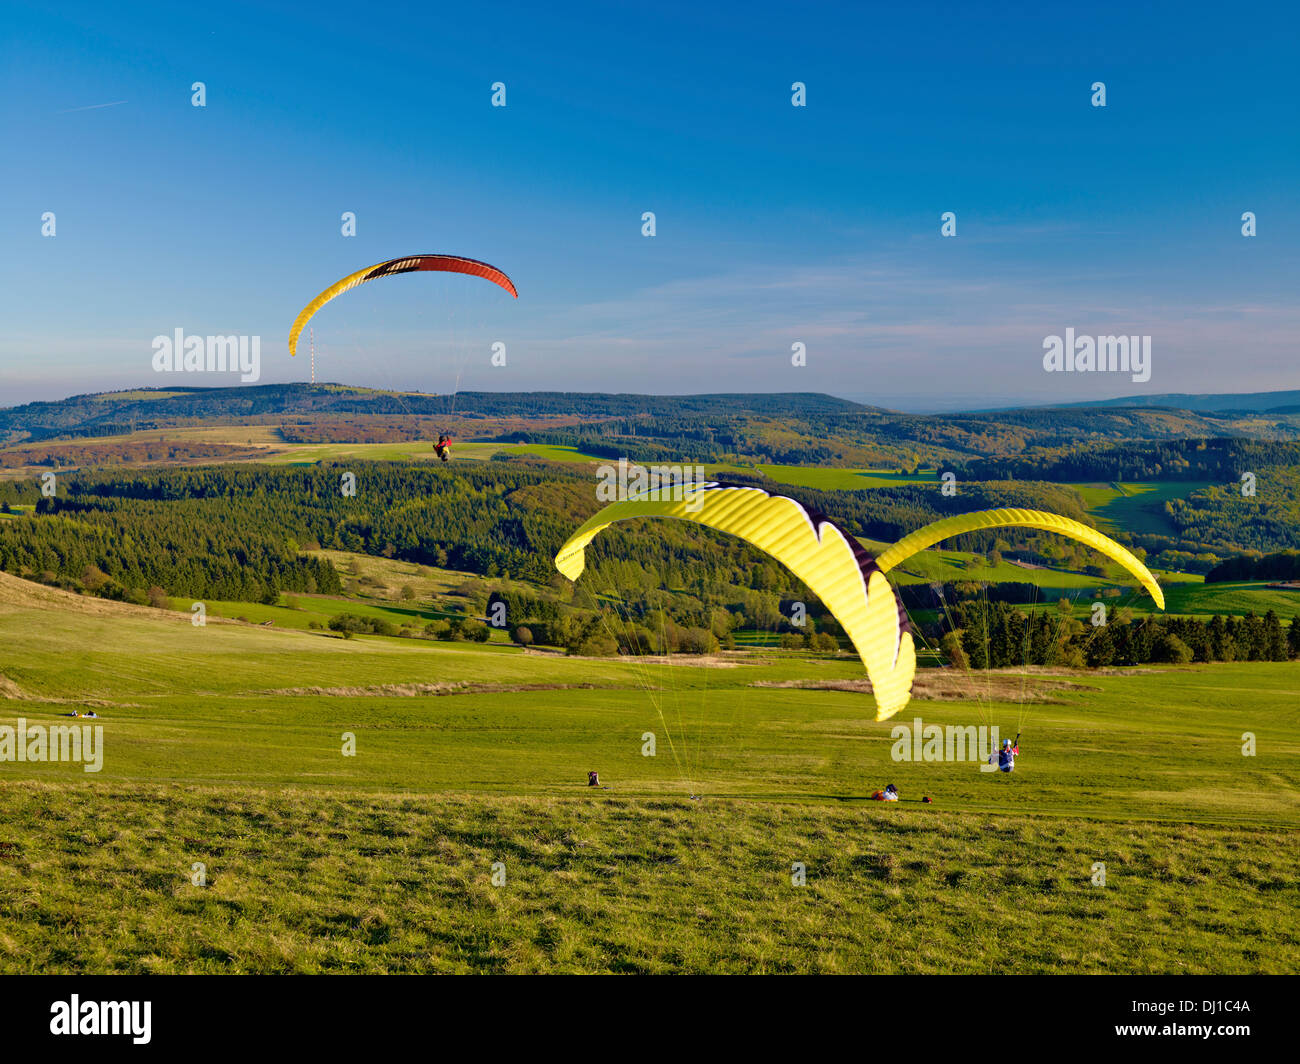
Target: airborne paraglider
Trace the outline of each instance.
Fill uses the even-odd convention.
[[[513,281],[501,270],[484,262],[459,256],[440,254],[425,254],[393,259],[358,271],[343,278],[323,291],[303,308],[292,325],[288,341],[290,355],[295,355],[300,334],[317,311],[336,297],[364,283],[384,277],[405,273],[426,271],[456,273],[480,277],[497,285],[517,299],[518,293]]]

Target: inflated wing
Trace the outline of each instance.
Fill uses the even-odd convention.
[[[889,718],[908,703],[916,660],[911,626],[880,567],[849,534],[828,517],[791,499],[752,487],[719,483],[679,489],[677,499],[637,498],[610,504],[583,524],[563,546],[554,560],[560,572],[575,581],[585,569],[585,548],[599,532],[617,520],[665,516],[694,522],[744,539],[782,563],[808,587],[832,613],[851,639],[868,673],[877,705],[877,721]]]
[[[964,533],[999,527],[1026,527],[1059,534],[1086,544],[1121,565],[1131,573],[1152,596],[1159,608],[1164,609],[1164,595],[1154,576],[1140,560],[1122,545],[1093,528],[1068,518],[1042,511],[1008,508],[975,512],[943,519],[921,528],[883,551],[875,560],[881,572],[888,572],[907,558],[944,540]]]
[[[516,298],[518,294],[515,285],[504,272],[486,263],[459,256],[435,254],[411,256],[389,260],[346,276],[322,292],[299,313],[290,331],[288,344],[291,355],[295,355],[299,337],[306,324],[321,307],[343,293],[366,282],[393,275],[412,272],[428,271],[457,273],[481,277],[499,286]]]

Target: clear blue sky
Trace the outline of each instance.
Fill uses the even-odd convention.
[[[64,4],[6,10],[0,29],[0,319],[0,405],[96,390],[211,381],[159,377],[150,367],[152,337],[174,331],[262,335],[264,381],[306,379],[305,359],[289,360],[284,338],[299,307],[343,273],[400,254],[442,250],[496,263],[519,283],[518,302],[492,289],[463,295],[484,335],[508,342],[508,367],[493,370],[475,349],[463,388],[662,392],[817,390],[916,409],[1015,401],[1054,402],[1140,392],[1250,391],[1299,387],[1300,95],[1295,79],[1300,17],[1292,4],[707,5],[656,3],[635,14],[615,5]],[[447,319],[430,297],[456,302],[465,288],[420,274],[349,293],[319,317],[323,377],[350,383],[446,391],[455,381],[434,335]],[[1152,381],[1043,373],[1042,339],[1071,327],[1081,334],[1142,333],[1153,337]],[[942,212],[957,212],[958,236],[939,237]],[[358,213],[358,236],[339,235],[342,211]],[[1260,235],[1242,238],[1240,215],[1256,211]],[[1090,107],[1092,82],[1106,82],[1108,107]],[[793,81],[807,83],[808,107],[789,105]],[[193,81],[207,83],[207,108],[189,105]],[[792,342],[807,343],[808,366],[790,366]],[[494,81],[507,84],[507,108],[489,106]],[[40,236],[43,211],[56,212],[57,237]],[[657,212],[658,236],[640,235],[645,210]]]

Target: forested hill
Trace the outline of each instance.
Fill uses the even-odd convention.
[[[1300,390],[1267,392],[1214,394],[1171,393],[1145,396],[1138,396],[1065,404],[1065,408],[1162,408],[1205,413],[1222,412],[1293,413],[1300,409]]]
[[[1063,451],[1142,441],[1201,440],[1232,437],[1284,442],[1300,438],[1300,416],[1209,417],[1186,411],[1155,408],[1044,408],[919,416],[889,411],[818,393],[655,395],[560,392],[460,392],[454,397],[324,384],[293,383],[210,388],[149,389],[87,395],[0,410],[0,445],[38,444],[60,438],[121,436],[140,431],[185,429],[199,425],[260,424],[293,431],[284,439],[322,441],[420,439],[440,430],[454,414],[453,432],[460,437],[579,447],[598,455],[625,454],[642,460],[681,459],[684,446],[694,460],[794,463],[900,468],[1021,455],[1032,466],[1060,458]]]
[[[11,515],[0,523],[0,571],[143,603],[153,587],[174,595],[273,602],[280,592],[337,593],[341,584],[333,566],[302,549],[321,547],[546,584],[555,576],[553,558],[568,535],[599,507],[590,477],[568,470],[511,467],[508,463],[468,463],[448,466],[352,461],[347,466],[360,488],[354,496],[340,491],[341,466],[273,467],[255,465],[168,469],[84,471],[59,480],[56,495],[44,497],[36,480],[0,481],[0,511]],[[607,564],[629,565],[629,586],[690,588],[699,593],[749,583],[763,556],[689,522],[633,522],[611,529],[592,546],[588,570],[595,575]],[[919,484],[836,494],[800,487],[796,495],[807,507],[833,513],[845,529],[868,538],[890,541],[934,520],[973,508],[1044,508],[1080,519],[1086,518],[1077,495],[1068,489],[1042,485],[968,485],[954,498]],[[1002,534],[979,533],[951,541],[954,546],[992,550]],[[771,575],[768,590],[795,594],[794,577]],[[738,472],[734,479],[774,487],[764,478]],[[1079,550],[1075,566],[1088,563]]]
[[[462,392],[457,395],[457,408],[489,416],[523,415],[528,416],[577,415],[591,417],[701,415],[803,416],[884,411],[821,393],[730,393],[687,395],[643,395],[628,393],[531,392],[519,393]]]
[[[1031,456],[1001,456],[970,461],[963,466],[966,477],[980,480],[1040,480],[1052,482],[1093,482],[1162,480],[1236,482],[1243,471],[1277,467],[1300,468],[1300,442],[1259,441],[1240,438],[1182,439],[1157,442],[1142,442],[1036,453]]]
[[[51,402],[37,402],[0,410],[0,436],[41,440],[60,435],[112,435],[179,424],[321,414],[417,415],[445,416],[449,408],[449,397],[419,393],[384,391],[330,384],[293,383],[215,388],[184,387],[82,395]],[[594,418],[639,415],[754,415],[803,417],[872,411],[854,402],[818,393],[733,394],[678,396],[560,392],[513,393],[461,392],[454,398],[457,415],[530,417],[573,416]]]

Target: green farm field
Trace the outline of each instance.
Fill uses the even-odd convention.
[[[1168,586],[1166,604],[1168,613],[1201,616],[1244,614],[1252,612],[1261,615],[1272,609],[1283,619],[1300,615],[1300,591],[1270,588],[1266,582],[1224,582],[1210,584],[1196,583]]]
[[[429,439],[392,443],[281,444],[282,450],[267,455],[262,461],[274,465],[299,465],[341,461],[350,459],[362,461],[439,461],[434,451],[434,442]],[[484,461],[502,451],[516,449],[501,444],[456,442],[453,452],[458,461]]]
[[[821,490],[855,490],[912,485],[938,485],[937,475],[932,471],[913,475],[884,470],[788,465],[759,465],[751,467],[718,467],[710,472],[720,476],[733,471],[758,472],[779,483]]]
[[[1172,534],[1175,530],[1164,511],[1164,504],[1170,500],[1187,498],[1196,491],[1211,486],[1210,482],[1163,481],[1157,482],[1098,484],[1074,484],[1068,485],[1078,491],[1103,530],[1110,531],[1121,530],[1132,533]]]
[[[329,560],[343,576],[349,594],[333,596],[290,592],[282,594],[276,604],[256,603],[234,600],[204,600],[203,605],[208,617],[287,629],[311,630],[328,627],[330,620],[342,614],[383,620],[397,627],[421,626],[432,620],[463,616],[467,613],[463,587],[483,585],[484,579],[474,574],[381,557],[336,550],[313,550],[304,553]],[[489,583],[493,590],[530,593],[535,586],[519,580],[496,578]],[[168,599],[171,609],[189,614],[194,603],[191,598],[173,597]],[[500,643],[509,643],[506,632],[492,629],[490,638]]]
[[[1300,664],[1247,664],[1070,674],[1038,670],[970,678],[925,669],[913,704],[891,723],[875,723],[856,661],[759,651],[667,664],[567,657],[519,649],[261,628],[88,599],[0,575],[0,723],[54,724],[93,705],[105,733],[102,771],[66,764],[0,763],[6,818],[0,841],[0,971],[1300,971],[1300,855],[1290,843],[1300,822]],[[981,773],[975,764],[894,761],[892,728],[920,718],[927,724],[1023,726],[1022,758],[1014,776]],[[888,781],[906,798],[895,806],[865,800]],[[586,788],[586,770],[599,769],[606,791]],[[793,863],[807,867],[807,885],[791,885]],[[1243,733],[1255,735],[1256,756],[1242,757]],[[656,736],[656,757],[642,756],[647,732]]]

